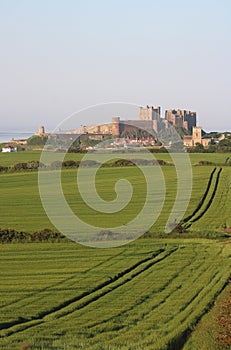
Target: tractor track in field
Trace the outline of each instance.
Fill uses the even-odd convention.
[[[95,322],[87,328],[91,329],[95,327],[106,323],[111,321],[116,318],[120,317],[135,309],[137,306],[141,305],[146,302],[146,298],[141,297],[140,300],[135,302],[135,304],[134,304],[120,312],[116,315],[103,320],[99,322]],[[158,290],[152,291],[152,293],[148,295],[148,298],[151,299],[151,297],[154,297],[156,293],[160,293],[165,289],[170,286],[173,281],[189,266],[191,265],[193,261],[196,257],[196,253],[189,261],[187,264],[179,268],[179,270],[174,273],[169,280],[166,281]],[[160,303],[156,306],[155,307],[156,308],[161,304],[163,304],[168,297],[172,295],[173,291],[171,290]],[[154,308],[150,311],[153,312]],[[177,286],[176,291],[178,288]]]
[[[217,168],[215,167],[210,175],[205,192],[204,193],[201,200],[196,208],[193,212],[192,214],[191,214],[183,220],[182,219],[182,224],[184,224],[190,221],[199,211],[203,205],[207,197],[212,184],[212,181],[215,174]]]
[[[152,312],[160,307],[160,306],[163,307],[163,304],[167,302],[169,297],[173,295],[174,293],[179,291],[179,285],[177,285],[174,289],[169,292],[159,303],[153,306],[149,309],[142,312],[142,319],[147,318],[149,318]],[[180,310],[181,313],[190,303],[190,302],[194,300],[197,296],[204,288],[204,286],[202,286],[196,294],[194,294],[191,298],[189,302],[187,300],[187,305]],[[206,273],[207,273],[206,269],[203,268],[200,272],[198,268],[199,273],[198,274],[195,278],[197,279],[204,275]],[[189,266],[190,266],[190,261],[188,264],[184,266],[185,267],[179,270],[183,270],[182,271]],[[165,289],[174,279],[173,277],[170,282],[170,283],[167,283],[166,287],[164,287]],[[139,320],[137,321],[136,319],[136,322],[132,324],[134,326],[138,324]],[[175,315],[172,315],[169,319],[169,320],[174,319]],[[159,291],[159,292],[163,291],[163,289]]]
[[[210,208],[213,202],[216,195],[220,180],[221,173],[223,169],[221,167],[219,170],[216,176],[216,178],[213,190],[211,195],[209,199],[208,199],[209,193],[212,189],[212,182],[214,175],[216,171],[216,167],[212,172],[210,176],[206,190],[202,198],[202,199],[194,212],[189,216],[182,221],[182,223],[185,229],[187,229],[191,227],[193,223],[194,223],[200,220],[207,212]],[[205,207],[202,211],[202,212],[197,215],[196,214],[201,210],[204,205],[205,205]],[[208,201],[206,205],[206,200],[209,200]]]
[[[164,249],[160,249],[154,253],[150,256],[143,259],[134,264],[130,267],[126,269],[102,283],[88,291],[84,292],[79,295],[64,302],[49,310],[29,319],[20,318],[7,324],[8,323],[4,323],[0,324],[0,339],[4,338],[23,331],[27,329],[38,325],[47,321],[55,319],[60,318],[76,311],[85,307],[101,298],[105,295],[127,283],[131,281],[138,276],[152,267],[156,264],[164,260],[168,257],[174,253],[180,248],[175,247],[167,251]],[[67,308],[87,297],[90,299],[84,300],[72,310],[64,310]],[[49,318],[57,312],[60,312],[60,314],[53,318]],[[127,277],[124,281],[122,279],[127,275],[133,273],[132,275]],[[143,265],[144,265],[141,270],[135,271],[138,268]],[[165,252],[165,255],[159,257],[157,256]],[[120,282],[115,285],[112,284],[116,282]],[[100,294],[93,295],[98,292]]]
[[[165,303],[168,297],[172,295],[172,293],[173,293],[179,290],[178,287],[175,287],[175,290],[171,291],[158,305],[156,305],[147,311],[142,313],[142,319],[137,319],[132,324],[131,320],[128,325],[137,326],[140,321],[145,318],[150,316],[151,313],[161,305]],[[184,312],[189,306],[190,308],[190,303],[193,302],[198,299],[200,304],[202,300],[203,302],[204,294],[204,286],[202,286],[198,288],[198,289],[195,293],[180,310],[180,313]],[[221,276],[219,276],[219,271],[214,271],[208,282],[209,285],[216,285],[221,280]],[[184,334],[187,333],[187,340],[189,335],[190,335],[192,331],[192,330],[190,325],[182,334],[178,335],[182,342],[184,338]],[[166,349],[172,350],[177,349],[181,349],[183,348],[178,348],[178,344],[177,344],[172,347],[172,344],[168,344],[168,346]],[[218,294],[220,293],[220,289],[225,287],[224,286],[219,288],[218,289],[215,293],[213,298],[213,302]],[[203,268],[201,272],[200,270],[199,276],[202,276],[207,273],[207,269]],[[204,312],[203,315],[199,315],[199,320],[207,311],[210,306],[210,304],[211,303],[207,304]],[[114,338],[113,336],[113,341],[122,335],[120,334],[115,334]],[[169,321],[173,320],[176,315],[172,315],[168,320]],[[117,330],[123,332],[123,328],[126,328],[121,326],[122,327]],[[106,322],[99,322],[96,326],[97,326],[102,324]],[[198,317],[195,321],[195,325],[198,321]],[[184,317],[182,322],[185,321],[186,317]],[[114,319],[110,318],[109,321]],[[107,332],[104,329],[104,333]],[[95,325],[93,327],[90,327],[90,329],[94,327]],[[213,267],[210,268],[213,269]]]
[[[11,302],[4,305],[0,306],[0,310],[3,309],[4,309],[9,306],[12,306],[18,303],[20,303],[24,300],[25,302],[28,298],[33,297],[42,293],[46,291],[52,290],[53,288],[63,284],[64,283],[68,281],[74,280],[76,278],[77,274],[75,274],[62,280],[46,287],[38,290],[36,291],[38,292],[26,294],[23,298],[15,300]],[[125,249],[117,254],[116,254],[97,264],[92,267],[87,269],[83,271],[78,273],[80,275],[84,275],[89,272],[100,266],[101,266],[105,263],[108,262],[121,255],[124,254],[127,249]],[[4,323],[0,323],[0,331],[1,329],[1,325]],[[38,300],[39,299],[34,300],[37,302]]]

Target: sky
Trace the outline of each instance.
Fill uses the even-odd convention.
[[[217,130],[222,131],[231,130],[231,110],[230,106],[231,76],[231,0],[66,0],[0,0],[0,130],[37,130],[40,125],[44,125],[50,132],[64,119],[74,112],[92,105],[114,101],[118,101],[143,105],[160,105],[163,111],[170,108],[188,109],[197,112],[198,122],[206,131]],[[111,115],[108,120],[100,120],[99,115],[83,121],[80,114],[76,124],[92,124],[110,121]]]

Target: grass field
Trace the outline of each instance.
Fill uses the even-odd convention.
[[[41,155],[41,151],[22,151],[24,152],[8,153],[0,153],[0,166],[11,166],[16,163],[21,162],[26,162],[34,160],[35,161],[39,161]],[[229,156],[229,154],[225,153],[214,153],[216,154],[208,153],[199,153],[195,154],[189,154],[192,164],[196,164],[200,161],[210,161],[216,163],[224,163]],[[65,157],[66,160],[81,160],[84,154],[76,153],[68,153]],[[171,156],[167,153],[154,153],[155,159],[161,159],[167,161],[171,161]],[[92,155],[92,159],[94,159],[94,155]]]
[[[63,188],[67,201],[75,213],[82,219],[90,224],[101,225],[104,227],[110,227],[124,224],[132,219],[140,210],[145,200],[146,190],[145,181],[140,171],[133,167],[126,167],[122,168],[101,168],[96,182],[97,190],[104,200],[113,200],[115,197],[114,185],[116,181],[122,177],[128,179],[132,184],[134,189],[133,198],[127,207],[121,212],[110,214],[99,213],[90,208],[83,202],[75,185],[76,179],[76,170],[72,169],[64,170],[62,176]],[[40,200],[38,186],[38,174],[35,172],[16,172],[1,174],[0,177],[1,199],[0,204],[0,227],[5,228],[12,228],[29,232],[46,228],[54,228],[47,217]],[[223,232],[225,227],[228,229],[231,225],[230,219],[231,215],[231,209],[229,204],[231,199],[230,184],[230,167],[224,167],[220,179],[216,194],[212,204],[200,220],[192,224],[190,230],[196,232],[204,231],[208,232]],[[162,169],[165,179],[166,185],[166,197],[164,207],[159,218],[155,224],[150,230],[152,234],[163,232],[166,223],[175,200],[176,192],[176,175],[175,168],[170,166],[164,166]],[[186,212],[185,216],[189,215],[194,211],[205,191],[213,167],[205,166],[193,167],[193,189],[190,202]],[[214,182],[211,187],[210,192],[213,192]],[[217,214],[222,212],[222,216]]]
[[[61,244],[18,244],[1,246],[0,274],[1,282],[0,349],[18,349],[23,342],[28,341],[34,349],[180,349],[183,345],[197,320],[202,316],[225,285],[230,272],[227,262],[229,250],[227,245],[203,240],[168,240],[159,241],[139,240],[125,247],[102,250],[86,248],[73,243]]]
[[[231,172],[229,167],[202,166],[193,166],[193,188],[191,198],[182,223],[188,230],[183,234],[164,234],[164,227],[174,203],[176,192],[176,172],[174,166],[162,166],[166,186],[166,197],[161,215],[144,239],[140,239],[122,247],[107,249],[98,249],[88,248],[72,242],[50,243],[0,244],[0,350],[26,349],[26,342],[31,345],[31,349],[42,350],[64,350],[81,349],[104,350],[181,350],[196,350],[196,344],[210,344],[214,350],[222,350],[216,344],[204,343],[204,332],[194,332],[194,327],[211,306],[227,283],[230,276],[230,261],[231,251],[227,233],[224,242],[224,229],[231,228]],[[96,188],[104,200],[111,200],[115,199],[114,183],[119,179],[124,178],[130,181],[134,189],[132,200],[123,211],[115,214],[100,214],[90,208],[82,201],[76,186],[76,169],[65,169],[62,173],[62,184],[66,199],[73,211],[79,215],[82,220],[94,225],[115,226],[130,220],[139,212],[145,199],[146,187],[143,175],[136,167],[108,168],[100,168],[96,180]],[[0,227],[21,230],[30,232],[47,228],[54,228],[44,212],[39,196],[37,172],[27,172],[0,173]],[[0,165],[6,165],[26,161],[39,159],[39,152],[22,152],[16,154],[0,155]],[[221,163],[225,161],[227,155],[196,154],[190,155],[193,165],[203,160]],[[156,158],[167,160],[168,155],[158,153]],[[81,155],[69,154],[70,160]]]

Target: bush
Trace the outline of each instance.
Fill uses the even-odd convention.
[[[71,160],[68,160],[63,162],[63,167],[76,167],[77,166],[77,163],[75,161]],[[79,162],[78,164],[79,165]]]
[[[38,169],[39,165],[40,167],[39,161],[29,161],[27,164],[27,169],[31,170],[35,170]]]
[[[5,167],[0,165],[0,172],[4,172],[8,171],[8,167]]]
[[[27,163],[22,162],[24,163],[19,162],[21,163],[16,163],[13,165],[13,169],[17,171],[18,170],[23,170],[27,169]]]
[[[119,167],[122,166],[132,166],[136,165],[131,161],[126,159],[118,159],[114,161],[111,164],[111,166]]]
[[[11,229],[0,229],[0,243],[8,243],[17,242],[21,242],[29,240],[30,235],[27,233],[23,232],[19,232],[15,230]]]
[[[28,233],[20,231],[17,231],[13,229],[0,229],[0,243],[8,243],[21,242],[19,243],[28,242],[46,242],[51,240],[52,241],[59,241],[65,238],[66,237],[62,235],[58,232],[55,232],[49,229],[44,229],[40,231],[37,231],[33,233]]]
[[[33,232],[31,235],[31,241],[34,242],[40,242],[44,241],[55,240],[64,238],[65,237],[58,232],[54,232],[50,229],[42,229],[44,230]]]

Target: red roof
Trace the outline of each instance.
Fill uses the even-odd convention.
[[[2,148],[15,148],[11,145],[7,144]]]

